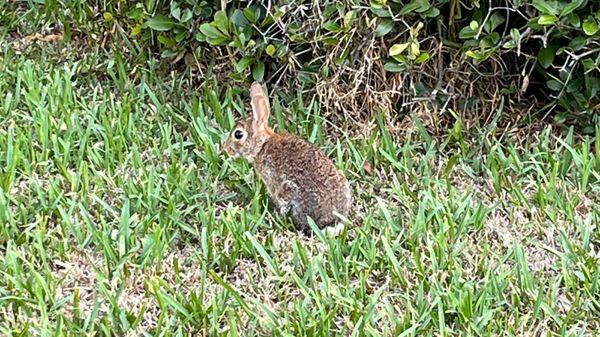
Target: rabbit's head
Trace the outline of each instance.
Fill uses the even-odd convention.
[[[261,84],[255,81],[251,87],[250,92],[252,111],[252,116],[237,122],[235,127],[230,133],[224,145],[224,149],[227,154],[234,158],[243,157],[252,163],[261,149],[263,145],[274,133],[268,126],[269,108],[269,102],[263,91]]]

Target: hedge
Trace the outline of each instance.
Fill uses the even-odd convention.
[[[100,21],[107,31],[117,27],[144,49],[158,53],[171,63],[181,62],[200,69],[219,68],[218,74],[229,81],[248,82],[252,80],[265,80],[279,86],[290,82],[317,90],[325,100],[338,97],[338,109],[346,113],[363,109],[367,112],[382,108],[400,110],[416,97],[435,97],[426,104],[440,112],[450,99],[452,108],[459,111],[474,107],[471,100],[481,100],[498,95],[506,97],[516,107],[534,109],[561,121],[573,121],[587,125],[598,121],[600,77],[600,2],[584,0],[569,1],[543,0],[467,1],[447,0],[295,1],[201,1],[197,0],[153,1],[46,1],[46,15],[64,25],[67,34]],[[350,105],[344,105],[345,99],[354,100]],[[350,98],[343,95],[353,93]]]

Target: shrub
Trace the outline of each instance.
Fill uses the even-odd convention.
[[[220,67],[219,75],[227,80],[245,81],[250,78],[278,83],[293,82],[315,88],[324,100],[335,98],[330,107],[346,114],[382,109],[401,110],[415,97],[430,97],[426,105],[436,111],[443,111],[447,105],[458,111],[479,108],[472,102],[501,94],[510,98],[514,105],[536,106],[538,111],[552,112],[557,121],[576,120],[585,125],[598,118],[600,81],[600,3],[596,1],[524,0],[482,1],[433,0],[309,1],[277,0],[266,2],[242,1],[157,0],[105,2],[72,0],[66,5],[71,13],[86,13],[75,18],[75,25],[84,25],[91,19],[100,19],[108,26],[117,26],[134,39],[173,62],[183,60],[189,65],[195,63],[205,68]]]

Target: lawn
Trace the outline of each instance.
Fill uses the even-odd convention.
[[[443,137],[432,136],[418,120],[383,111],[370,121],[339,120],[335,126],[322,116],[324,101],[295,94],[268,93],[273,102],[272,122],[278,130],[302,135],[326,151],[351,181],[355,203],[346,231],[336,237],[302,234],[270,209],[264,187],[247,162],[227,159],[221,145],[237,117],[249,111],[247,85],[223,86],[208,75],[184,69],[165,71],[158,56],[140,62],[120,53],[63,42],[43,41],[24,46],[22,37],[4,35],[0,36],[0,298],[0,334],[8,336],[532,336],[595,336],[600,334],[600,206],[600,140],[543,122],[531,128],[501,128],[494,120],[477,130],[456,130]],[[503,113],[503,103],[488,109]]]

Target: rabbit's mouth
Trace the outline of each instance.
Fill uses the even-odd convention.
[[[239,154],[231,148],[230,144],[226,144],[228,143],[224,144],[223,149],[225,153],[228,157],[234,158],[234,159],[239,157]]]
[[[232,150],[228,144],[225,144],[223,147],[223,149],[226,155],[230,157],[233,157],[234,153],[233,155]]]

